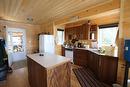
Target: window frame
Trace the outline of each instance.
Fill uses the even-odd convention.
[[[65,34],[64,29],[57,29],[57,43],[58,45],[62,45],[64,42],[64,32]],[[62,33],[62,40],[63,42],[62,43],[60,42],[59,41],[58,37],[59,39],[58,35],[58,31],[61,31]]]
[[[117,27],[118,30],[117,31],[115,38],[115,43],[113,44],[114,43],[110,44],[103,44],[102,41],[100,45],[99,43],[100,46],[98,47],[103,46],[109,46],[114,45],[115,47],[116,43],[116,39],[118,34],[119,29],[118,24],[120,23],[113,23],[111,24],[99,25],[99,26],[98,30],[99,28],[98,33],[99,34],[101,34],[99,33],[100,31],[100,29],[104,29],[109,28]],[[98,36],[98,44],[100,40],[99,39],[100,39],[100,35],[99,35]]]

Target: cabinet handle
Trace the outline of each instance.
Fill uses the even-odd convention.
[[[124,68],[126,67],[122,67],[120,68]]]

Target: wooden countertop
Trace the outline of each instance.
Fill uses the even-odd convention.
[[[72,59],[61,56],[53,54],[45,53],[44,52],[44,56],[39,56],[39,53],[35,54],[30,54],[26,56],[30,58],[45,68],[48,69],[52,68],[65,63],[68,62],[72,61],[70,60]]]

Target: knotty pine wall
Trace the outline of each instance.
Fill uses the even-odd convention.
[[[0,35],[1,33],[5,35],[5,27],[4,29],[3,26],[6,26],[6,28],[19,28],[27,30],[26,31],[26,41],[27,53],[32,53],[36,51],[37,49],[38,51],[38,43],[39,45],[38,41],[39,43],[38,39],[38,35],[41,31],[41,26],[39,25],[35,25],[22,23],[12,22],[10,21],[0,20],[0,31],[2,29],[4,32],[1,32]]]
[[[124,67],[125,63],[123,55],[124,51],[124,39],[128,39],[129,38],[130,40],[130,5],[129,7],[130,0],[121,0],[121,8],[120,12],[121,10],[120,15],[120,23],[119,38],[119,43],[118,41],[119,45],[119,60],[118,69],[118,73],[117,82],[121,83],[122,85],[123,83],[124,75],[125,65]],[[129,79],[130,77],[130,72],[129,74]]]
[[[96,25],[97,22],[98,25],[103,24],[112,23],[119,22],[119,13],[108,15],[108,13],[110,13],[114,11],[114,10],[118,10],[120,7],[120,0],[112,0],[111,2],[100,5],[95,6],[86,10],[80,11],[75,14],[76,13],[71,13],[74,15],[75,15],[79,16],[79,20],[84,20],[90,17],[92,18],[101,13],[107,12],[107,14],[106,14],[107,16],[105,16],[93,19],[93,21]],[[41,28],[42,32],[46,33],[50,32],[49,33],[54,35],[56,38],[56,30],[55,26],[59,26],[60,24],[60,26],[66,24],[66,23],[70,23],[69,18],[71,17],[66,16],[65,17],[58,19],[54,21],[50,21],[46,23],[43,23],[41,26]],[[61,54],[61,47],[60,45],[56,45],[56,52],[57,54]],[[91,42],[89,41],[87,40],[87,42]]]
[[[61,45],[58,45],[56,42],[57,32],[57,28],[58,30],[59,26],[55,26],[53,22],[47,22],[49,23],[45,23],[41,25],[41,32],[46,33],[50,33],[48,34],[54,35],[55,41],[55,53],[59,55],[61,55]]]
[[[41,31],[44,33],[48,33],[49,31],[49,34],[54,35],[54,23],[50,21],[51,22],[43,23],[41,26]]]

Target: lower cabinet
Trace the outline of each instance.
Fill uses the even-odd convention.
[[[92,70],[90,71],[94,71],[93,72],[96,76],[98,79],[99,69],[100,69],[99,64],[99,59],[100,61],[99,55],[96,54],[90,51],[87,51],[87,54],[89,54],[88,63],[87,62],[88,67]]]
[[[62,46],[61,51],[62,49],[62,56],[65,56],[65,47]]]
[[[106,83],[111,84],[116,83],[117,77],[118,62],[118,58],[117,57],[105,56],[100,56],[99,67],[99,75],[98,76],[100,80]]]
[[[82,66],[87,66],[87,60],[88,56],[87,55],[87,51],[86,53],[87,50],[74,49],[73,51],[73,55],[74,59],[72,60],[74,60],[74,64]]]
[[[97,78],[98,79],[103,82],[111,85],[112,84],[116,82],[117,76],[118,59],[118,57],[109,56],[103,55],[99,55],[88,50],[80,49],[74,49],[74,64],[87,67],[94,73]]]

